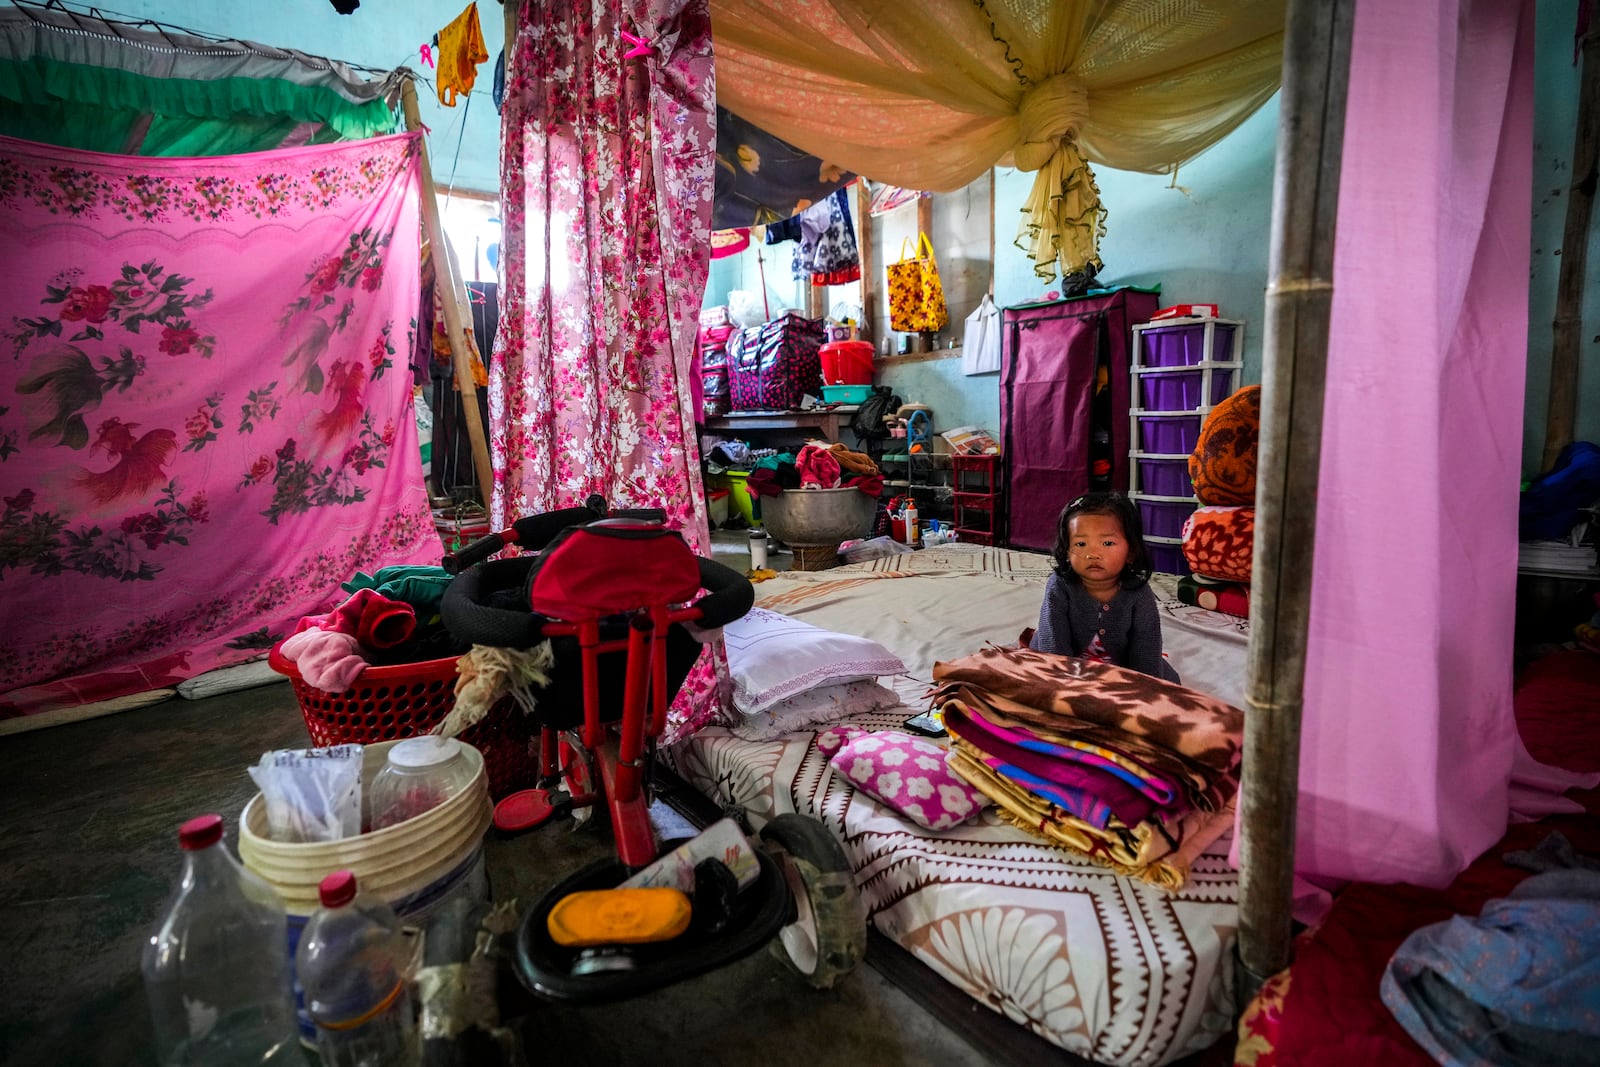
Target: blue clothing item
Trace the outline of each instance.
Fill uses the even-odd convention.
[[[1488,902],[1476,919],[1461,916],[1417,930],[1400,946],[1388,967],[1381,983],[1381,998],[1408,1033],[1438,1061],[1451,1067],[1580,1067],[1600,1064],[1600,871],[1577,869],[1551,871],[1525,879],[1508,897]]]
[[[1600,499],[1600,447],[1590,442],[1572,442],[1561,451],[1552,468],[1531,482],[1521,496],[1519,507],[1519,536],[1525,540],[1564,540],[1580,520],[1582,510]]]
[[[1052,574],[1048,581],[1035,635],[1029,646],[1034,650],[1072,656],[1082,656],[1098,641],[1111,663],[1174,682],[1180,682],[1179,676],[1163,656],[1159,612],[1153,591],[1147,583],[1135,590],[1120,589],[1111,601],[1102,604],[1078,583],[1066,581],[1058,574]]]

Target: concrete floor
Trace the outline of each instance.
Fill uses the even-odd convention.
[[[180,701],[0,739],[7,767],[0,793],[6,817],[0,828],[0,960],[0,1062],[9,1065],[121,1065],[154,1063],[138,965],[140,949],[181,868],[176,828],[190,816],[217,810],[232,824],[255,789],[245,770],[263,750],[307,744],[303,722],[289,685],[274,685],[199,701]],[[974,1065],[991,1062],[870,966],[860,968],[831,992],[813,991],[764,950],[725,969],[631,1001],[592,1009],[535,1005],[523,1028],[532,1063],[696,1065],[760,1061],[766,1067],[811,1067],[819,1061],[838,1063]],[[489,842],[490,875],[496,898],[530,900],[562,874],[611,852],[605,835],[553,825],[519,838]]]
[[[213,810],[225,816],[230,844],[236,840],[234,823],[255,789],[245,770],[264,751],[309,743],[300,712],[287,682],[198,701],[181,700],[0,739],[6,770],[0,777],[0,962],[0,1064],[55,1066],[153,1064],[150,1026],[139,975],[139,952],[182,868],[175,832],[184,819]],[[869,949],[868,962],[830,991],[813,991],[764,949],[721,970],[627,1002],[587,1009],[524,1001],[520,1030],[531,1063],[559,1062],[570,1067],[640,1063],[690,1066],[759,1062],[765,1067],[813,1067],[817,1063],[967,1067],[995,1063],[1083,1063],[986,1010],[886,944]],[[494,898],[530,902],[562,875],[614,851],[607,835],[591,829],[573,832],[570,821],[486,845]],[[746,530],[715,533],[714,556],[741,571],[750,565]],[[793,556],[775,550],[768,565],[787,570]]]
[[[0,782],[0,1022],[0,1064],[57,1066],[153,1064],[147,1015],[138,970],[139,952],[182,866],[175,830],[189,816],[217,810],[232,824],[255,789],[244,769],[265,750],[307,744],[303,720],[287,683],[202,700],[180,700],[89,721],[0,738],[5,770]],[[813,1067],[817,1063],[967,1067],[997,1062],[992,1045],[981,1051],[957,1032],[962,1015],[974,1017],[977,1031],[1006,1030],[1037,1043],[1027,1062],[1082,1062],[1055,1052],[958,994],[939,1004],[903,992],[873,966],[863,966],[831,992],[812,991],[764,950],[721,970],[629,1002],[593,1008],[535,1005],[521,1023],[530,1063],[559,1062],[571,1066],[642,1063],[692,1066],[759,1061],[763,1067]],[[488,842],[490,872],[496,898],[529,901],[565,873],[611,852],[605,835],[553,825],[519,838]],[[746,532],[721,531],[713,538],[716,558],[741,569],[749,564]],[[775,551],[770,564],[785,570],[793,557]]]

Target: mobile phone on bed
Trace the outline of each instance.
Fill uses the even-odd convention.
[[[942,722],[942,710],[934,708],[906,720],[903,725],[909,730],[922,735],[932,737],[944,737],[947,733]]]

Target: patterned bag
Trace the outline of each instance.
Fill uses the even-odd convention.
[[[786,411],[798,408],[803,394],[818,395],[822,381],[820,351],[825,333],[823,323],[793,313],[730,336],[727,346],[732,410],[769,410]]]
[[[721,417],[729,412],[729,379],[727,366],[720,364],[714,367],[703,367],[702,372],[702,418],[707,419]]]
[[[902,260],[887,266],[891,329],[903,332],[932,332],[943,328],[950,320],[931,243],[926,233],[919,233],[916,256],[905,258],[905,240],[902,245]]]

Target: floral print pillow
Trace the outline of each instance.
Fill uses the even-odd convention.
[[[988,801],[985,796],[947,768],[944,748],[933,742],[897,730],[864,733],[848,739],[831,759],[831,767],[853,785],[919,825],[936,831],[951,828],[975,817]]]

